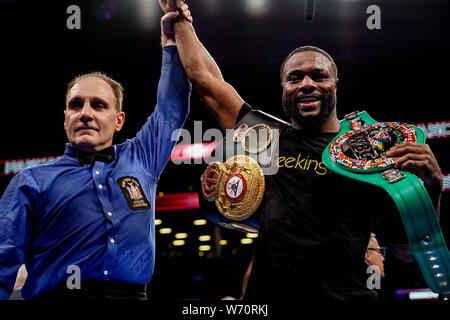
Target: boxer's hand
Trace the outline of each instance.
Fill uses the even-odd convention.
[[[192,18],[188,9],[188,7],[184,0],[158,0],[158,2],[163,11],[166,13],[173,11],[179,11],[186,20],[192,23]]]
[[[184,0],[158,0],[158,2],[160,6],[165,13],[172,11],[176,11],[177,9],[181,7],[181,6],[184,2]]]
[[[161,19],[161,43],[163,47],[170,45],[176,45],[173,28],[173,24],[176,19],[180,16],[180,12],[182,17],[192,23],[192,18],[188,9],[188,5],[184,3],[178,11],[171,11],[165,14]]]
[[[424,183],[433,188],[438,188],[442,189],[443,185],[443,178],[441,170],[437,161],[429,146],[427,144],[411,143],[410,142],[394,146],[385,154],[389,157],[396,157],[394,167],[398,169],[409,171],[417,175]]]
[[[191,23],[193,22],[193,17],[192,19],[191,13],[189,9],[187,4],[185,3],[184,2],[178,10],[181,14],[182,17],[186,20]]]

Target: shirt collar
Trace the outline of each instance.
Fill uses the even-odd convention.
[[[73,146],[68,143],[66,143],[66,145],[64,155],[69,157],[78,162],[78,154],[77,152],[79,149]],[[117,158],[117,149],[115,145],[113,145],[114,151]]]

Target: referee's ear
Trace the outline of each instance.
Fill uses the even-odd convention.
[[[117,113],[116,117],[116,121],[115,132],[119,132],[124,124],[125,120],[125,113],[122,111],[121,111]]]
[[[370,250],[366,250],[365,255],[365,262],[369,265],[373,264],[371,262],[371,257],[369,251]]]

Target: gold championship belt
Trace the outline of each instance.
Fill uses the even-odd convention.
[[[279,134],[284,127],[289,124],[260,111],[252,110],[237,124],[234,130],[229,130],[226,136],[217,146],[214,150],[214,157],[205,161],[209,164],[200,178],[201,188],[200,206],[206,218],[222,226],[245,232],[257,233],[259,228],[259,215],[261,211],[261,204],[268,193],[266,188],[270,185],[272,175],[276,173],[279,168],[274,164],[278,154],[278,142]]]
[[[265,185],[264,176],[262,170],[257,161],[245,155],[239,155],[229,159],[223,164],[216,162],[211,163],[201,177],[202,190],[202,194],[205,199],[209,201],[214,201],[217,208],[222,215],[231,220],[235,220],[239,221],[244,220],[251,216],[259,206],[264,195]]]

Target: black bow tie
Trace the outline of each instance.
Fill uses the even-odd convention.
[[[115,151],[113,146],[111,146],[107,148],[96,152],[88,152],[78,149],[77,150],[77,157],[80,164],[82,166],[93,163],[93,162],[98,161],[109,163],[115,160]]]

